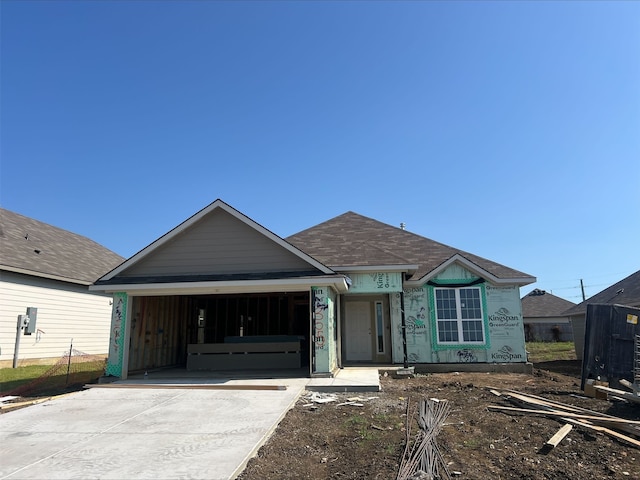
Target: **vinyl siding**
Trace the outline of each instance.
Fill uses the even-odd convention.
[[[38,308],[36,328],[42,331],[39,336],[35,333],[29,336],[21,334],[19,353],[19,363],[29,360],[49,358],[53,362],[68,352],[72,338],[74,349],[90,354],[106,355],[108,350],[111,315],[110,296],[88,293],[87,287],[7,272],[1,272],[0,280],[0,363],[5,366],[13,361],[16,335],[17,316],[25,314],[27,306]]]
[[[553,328],[557,326],[559,330],[559,341],[573,341],[573,334],[571,324],[568,317],[557,316],[555,317],[524,317],[525,333],[525,341],[537,341],[550,342],[555,340],[553,332]]]
[[[223,210],[215,210],[207,216],[180,234],[122,273],[123,276],[152,276],[198,274],[222,274],[276,272],[310,270],[308,263]]]

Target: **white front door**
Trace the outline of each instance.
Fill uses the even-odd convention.
[[[366,301],[352,301],[346,302],[345,323],[346,361],[372,361],[371,311],[371,303]]]

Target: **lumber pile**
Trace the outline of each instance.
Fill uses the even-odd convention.
[[[502,390],[490,389],[491,392],[515,406],[491,405],[487,408],[491,411],[496,411],[510,414],[533,415],[545,416],[563,422],[564,426],[551,438],[547,441],[544,448],[551,449],[558,445],[574,426],[586,430],[602,433],[634,447],[640,448],[640,421],[626,419],[609,415],[537,396],[526,394],[512,390]]]

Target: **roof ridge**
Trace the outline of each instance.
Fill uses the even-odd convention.
[[[291,235],[288,237],[293,237],[306,232],[311,229],[315,229],[340,218],[350,214],[391,229],[397,232],[404,232],[404,234],[409,234],[424,240],[425,239],[433,242],[445,247],[454,249],[457,251],[463,251],[443,243],[432,239],[432,238],[421,235],[412,231],[400,228],[393,225],[376,219],[351,210],[350,210],[341,214],[328,219],[316,225],[307,228]],[[464,253],[470,253],[469,251]]]

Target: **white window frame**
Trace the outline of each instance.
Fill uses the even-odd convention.
[[[443,286],[434,288],[434,314],[436,325],[436,340],[439,345],[482,345],[486,344],[486,340],[485,315],[483,307],[483,293],[481,288],[473,286],[457,287],[449,287]],[[460,295],[460,290],[472,289],[478,291],[480,303],[480,317],[471,319],[462,319],[462,305]],[[456,318],[446,318],[440,319],[438,316],[438,291],[453,290],[455,296]],[[479,321],[482,329],[482,341],[468,341],[464,340],[464,332],[463,325],[465,321]],[[458,339],[451,341],[440,341],[440,322],[456,322],[457,328]]]

